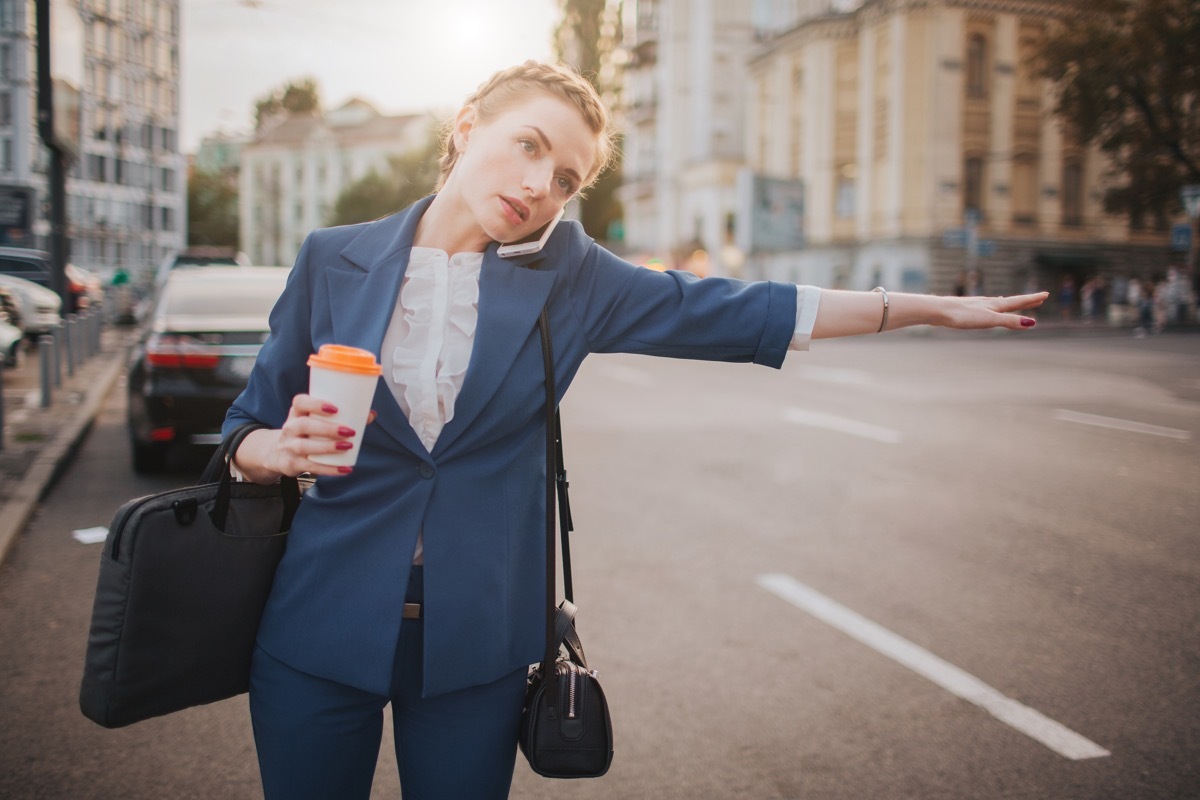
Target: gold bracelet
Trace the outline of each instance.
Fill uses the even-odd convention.
[[[887,326],[890,302],[887,291],[881,286],[873,289],[872,292],[877,292],[882,294],[883,302],[883,308],[881,322],[876,334],[884,332]]]

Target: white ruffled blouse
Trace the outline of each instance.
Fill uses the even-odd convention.
[[[413,246],[396,307],[381,348],[381,359],[390,389],[428,452],[432,450],[444,426],[453,418],[456,399],[461,389],[472,351],[478,315],[479,278],[483,253],[460,253],[450,256],[440,249]]]

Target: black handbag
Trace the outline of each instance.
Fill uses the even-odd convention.
[[[546,570],[547,594],[546,645],[544,660],[530,671],[518,742],[533,771],[549,778],[581,778],[602,776],[607,772],[613,757],[613,731],[607,701],[596,672],[589,667],[574,624],[576,609],[573,598],[568,532],[573,529],[567,492],[568,484],[563,464],[561,422],[557,411],[547,313],[544,308],[539,321],[546,376],[546,450],[547,468],[546,509]],[[565,601],[556,607],[555,517],[556,492],[561,529]]]
[[[113,728],[246,692],[256,632],[301,494],[298,479],[286,477],[273,486],[233,482],[226,462],[248,433],[263,426],[250,423],[237,429],[222,442],[196,486],[168,491],[128,501],[116,512],[103,548],[80,693],[80,707],[85,716],[104,727]]]

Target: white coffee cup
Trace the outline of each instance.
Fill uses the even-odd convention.
[[[329,418],[340,425],[353,429],[355,433],[350,439],[353,448],[333,453],[312,455],[311,460],[328,465],[353,466],[356,462],[378,380],[382,370],[373,353],[362,349],[339,345],[326,344],[321,346],[318,352],[309,357],[310,374],[309,395],[336,406],[338,411]]]

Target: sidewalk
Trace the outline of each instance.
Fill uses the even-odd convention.
[[[36,349],[27,352],[20,368],[3,370],[3,448],[0,452],[0,564],[40,502],[69,461],[88,431],[104,400],[122,372],[128,347],[134,335],[130,329],[109,327],[102,331],[99,352],[76,366],[73,375],[67,376],[66,364],[62,364],[62,383],[52,388],[52,402],[48,408],[41,408],[41,370],[39,354]]]

